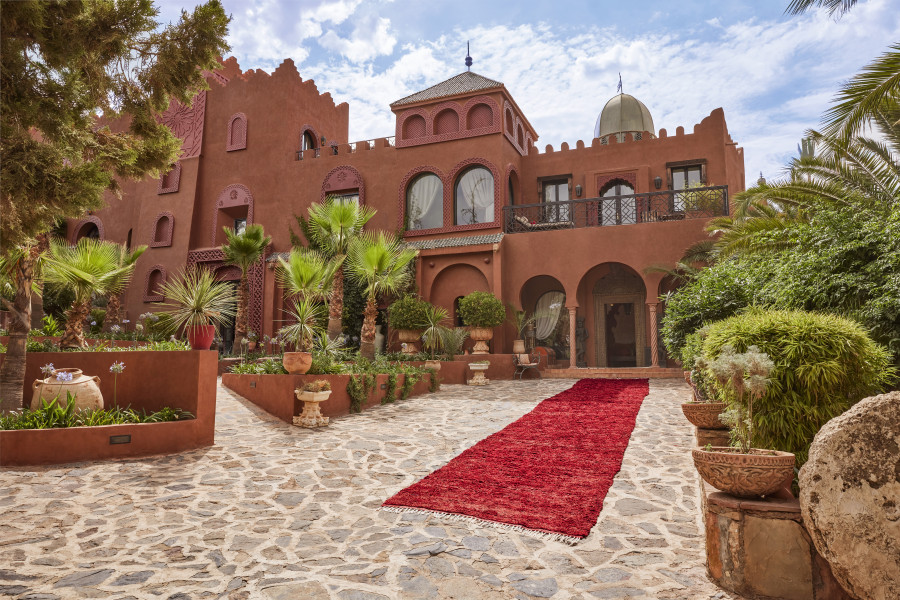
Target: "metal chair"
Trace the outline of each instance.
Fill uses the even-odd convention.
[[[516,354],[513,356],[515,368],[514,378],[518,377],[521,381],[525,372],[530,369],[534,369],[537,373],[539,378],[542,378],[538,367],[540,362],[541,356],[540,354]]]

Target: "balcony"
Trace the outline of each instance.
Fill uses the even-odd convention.
[[[729,211],[727,186],[714,186],[677,190],[667,190],[649,193],[582,199],[540,204],[504,206],[503,211],[504,232],[513,233],[636,224],[641,223],[678,221],[688,219],[708,219],[712,217],[727,215]]]

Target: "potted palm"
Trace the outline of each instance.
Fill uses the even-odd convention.
[[[431,304],[427,304],[425,315],[425,321],[426,328],[422,334],[423,347],[430,352],[430,360],[425,361],[425,366],[436,371],[440,371],[441,365],[439,360],[435,359],[435,354],[442,346],[442,338],[441,333],[444,328],[441,324],[448,316],[448,312],[443,308]]]
[[[469,326],[470,336],[476,342],[473,349],[473,354],[486,354],[491,353],[487,344],[493,337],[493,328],[502,324],[506,317],[506,312],[502,302],[491,293],[475,291],[459,300],[459,308],[464,324]]]
[[[301,387],[295,390],[295,395],[297,399],[303,402],[303,408],[302,413],[298,416],[293,417],[293,424],[303,427],[311,428],[323,426],[329,424],[329,418],[321,414],[320,407],[320,403],[328,399],[331,394],[331,386],[329,382],[325,380],[316,380],[312,382],[306,383]]]
[[[162,288],[166,301],[163,305],[170,309],[167,319],[175,329],[185,329],[189,342],[193,350],[209,350],[216,333],[216,325],[222,325],[235,315],[235,299],[234,292],[230,284],[216,281],[213,273],[206,269],[192,267],[181,272],[177,278],[163,284]]]
[[[469,331],[464,328],[459,327],[457,328],[442,328],[439,332],[441,347],[448,360],[454,360],[456,355],[461,354],[466,339],[469,335]]]
[[[293,344],[293,352],[283,352],[282,364],[290,374],[305,374],[312,364],[311,350],[326,315],[326,308],[322,303],[329,293],[336,273],[340,265],[314,250],[295,248],[291,252],[287,260],[279,257],[276,277],[284,289],[295,297],[290,309],[286,311],[293,323],[280,329],[279,336],[282,340]]]
[[[419,350],[418,344],[420,340],[427,323],[428,310],[431,305],[415,296],[410,295],[393,302],[388,308],[388,324],[390,328],[397,331],[399,341],[403,344],[404,354],[417,354]]]
[[[752,448],[753,430],[753,401],[761,399],[765,395],[774,363],[755,346],[750,346],[745,354],[737,354],[731,346],[725,346],[718,357],[708,365],[707,370],[715,376],[719,387],[728,397],[729,408],[722,418],[732,431],[732,446],[696,448],[692,452],[695,466],[703,480],[719,490],[738,497],[751,498],[769,495],[779,490],[793,475],[795,456],[791,453],[765,449]]]

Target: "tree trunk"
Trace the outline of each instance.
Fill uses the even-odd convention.
[[[332,288],[329,300],[329,310],[328,335],[329,339],[334,340],[342,335],[343,290],[344,288],[344,279],[343,266],[337,270],[333,281]]]
[[[67,321],[65,327],[65,332],[60,341],[60,347],[64,349],[69,348],[83,348],[87,346],[83,334],[84,323],[90,313],[90,298],[80,303],[76,301],[73,305],[67,312]]]
[[[248,322],[249,317],[248,310],[248,301],[249,291],[248,278],[247,274],[242,273],[239,285],[238,294],[237,313],[235,319],[235,335],[232,350],[232,355],[238,355],[241,351],[241,340],[246,337],[248,330]]]
[[[37,246],[33,246],[15,267],[16,291],[13,303],[3,302],[10,311],[9,340],[6,355],[0,370],[0,413],[23,408],[23,392],[26,362],[26,351],[27,335],[30,329],[31,318],[32,283],[34,272],[34,263],[39,253]]]
[[[375,355],[375,338],[377,310],[376,301],[374,297],[369,297],[364,312],[364,319],[361,331],[360,356],[374,361]]]
[[[35,283],[36,292],[32,294],[31,309],[31,329],[42,329],[44,313],[43,308],[43,296],[44,284],[42,278],[38,278]],[[45,253],[49,248],[49,234],[44,234],[37,236],[37,247],[38,253]]]
[[[110,332],[112,325],[121,325],[121,300],[119,294],[113,294],[108,297],[108,302],[103,325],[103,331]]]

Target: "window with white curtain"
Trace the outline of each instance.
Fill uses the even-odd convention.
[[[423,173],[415,178],[407,188],[406,211],[407,229],[415,230],[439,228],[443,226],[443,184],[440,178],[432,173]]]
[[[457,180],[454,197],[455,225],[467,225],[494,221],[494,179],[491,171],[484,167],[474,167],[465,171]]]
[[[538,341],[550,339],[556,331],[562,309],[565,302],[565,293],[558,291],[551,291],[543,294],[536,303],[534,314],[535,318],[535,336]]]

